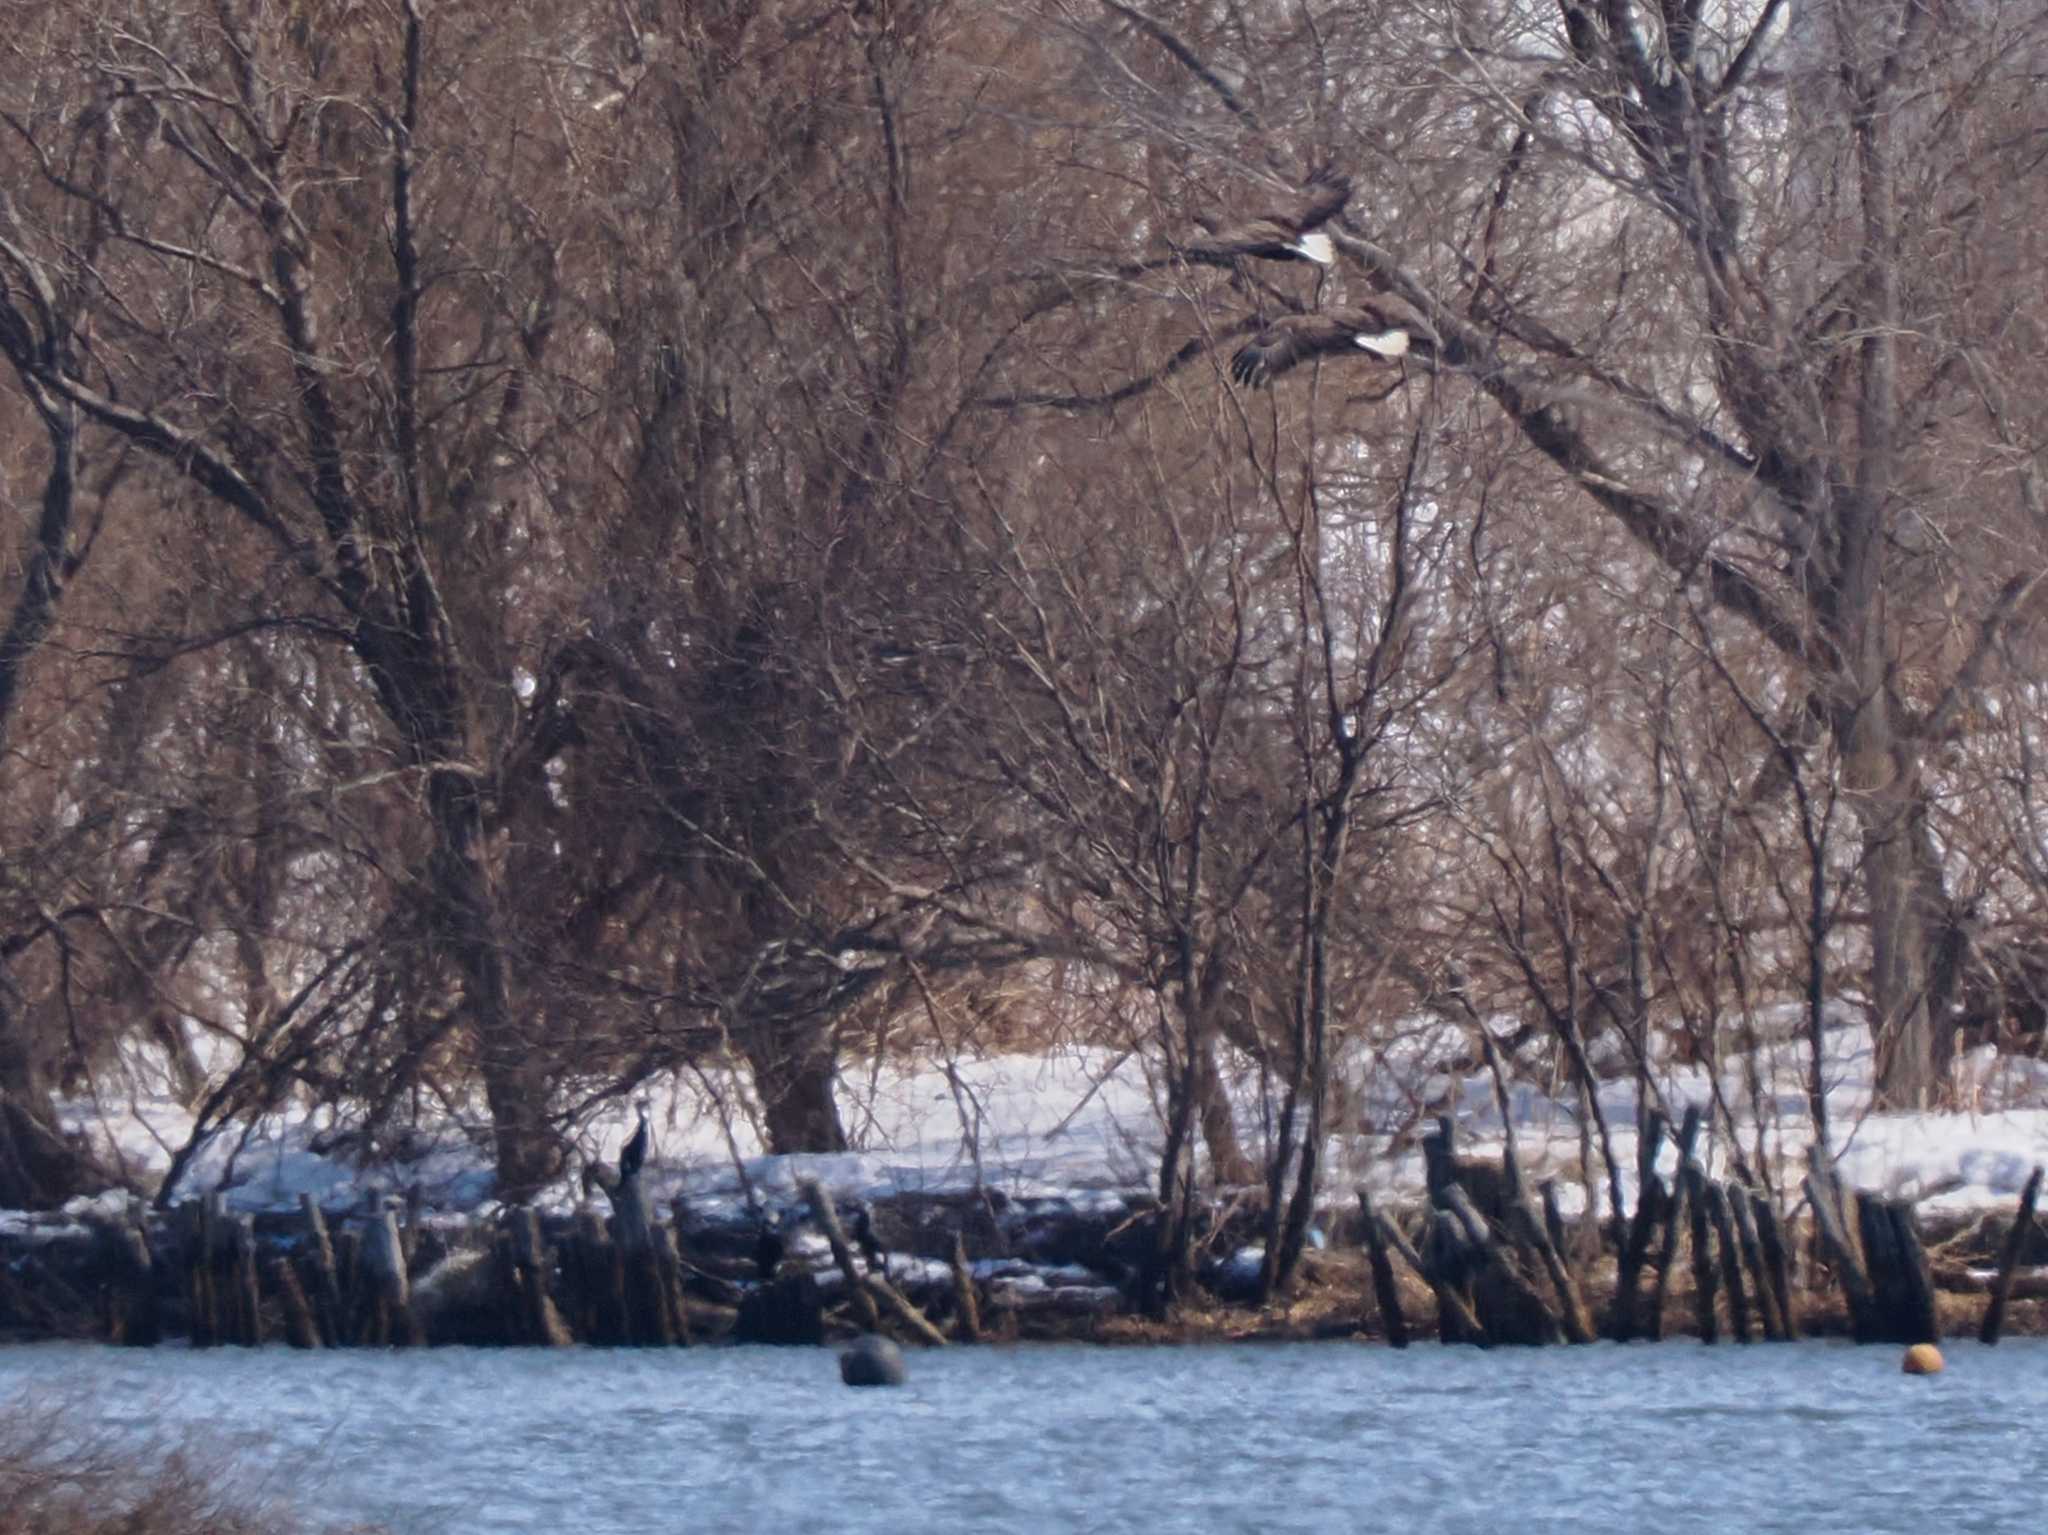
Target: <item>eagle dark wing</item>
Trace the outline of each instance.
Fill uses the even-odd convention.
[[[1230,370],[1232,379],[1242,387],[1257,388],[1275,376],[1293,367],[1302,355],[1296,327],[1283,324],[1271,327],[1255,336],[1233,355]]]
[[[1339,173],[1324,171],[1316,175],[1309,184],[1310,200],[1295,223],[1296,232],[1305,233],[1315,229],[1338,215],[1347,204],[1352,191],[1350,180]]]

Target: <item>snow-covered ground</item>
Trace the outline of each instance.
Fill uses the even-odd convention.
[[[841,1117],[859,1150],[836,1156],[766,1157],[748,1119],[719,1109],[737,1100],[731,1084],[716,1098],[699,1082],[672,1083],[652,1093],[651,1190],[660,1203],[679,1193],[706,1216],[749,1203],[793,1204],[797,1179],[814,1176],[843,1197],[988,1188],[1012,1195],[1106,1202],[1153,1183],[1160,1132],[1157,1098],[1140,1059],[1097,1048],[1044,1056],[1001,1055],[849,1066],[841,1079]],[[1917,1115],[1872,1114],[1869,1032],[1844,1009],[1826,1036],[1830,1138],[1845,1182],[1954,1209],[2012,1200],[2036,1161],[2048,1160],[2048,1062],[1976,1052],[1958,1064],[1966,1111]],[[292,1209],[309,1192],[331,1210],[390,1194],[414,1194],[427,1211],[478,1213],[490,1207],[488,1136],[451,1118],[422,1128],[413,1156],[367,1169],[349,1161],[341,1126],[323,1112],[291,1111],[217,1133],[188,1164],[180,1192],[223,1190],[233,1209]],[[1430,1113],[1453,1110],[1466,1154],[1497,1155],[1504,1133],[1492,1080],[1484,1071],[1450,1074],[1436,1068],[1462,1044],[1450,1032],[1418,1025],[1393,1048],[1340,1061],[1346,1090],[1328,1150],[1325,1199],[1343,1203],[1360,1182],[1395,1199],[1421,1191],[1424,1171],[1414,1132]],[[1812,1134],[1804,1105],[1808,1047],[1785,1017],[1753,1070],[1739,1057],[1726,1062],[1718,1083],[1752,1166],[1761,1154],[1793,1188]],[[100,1140],[141,1187],[153,1188],[192,1129],[191,1116],[168,1096],[138,1089],[130,1100],[69,1103],[69,1123]],[[1571,1086],[1513,1082],[1509,1098],[1519,1155],[1532,1175],[1557,1177],[1568,1210],[1582,1200],[1579,1115]],[[1662,1060],[1655,1073],[1673,1119],[1695,1102],[1710,1108],[1707,1157],[1717,1172],[1732,1161],[1706,1067]],[[1628,1198],[1634,1200],[1636,1086],[1620,1076],[1600,1093]],[[615,1102],[594,1113],[578,1132],[578,1158],[613,1160],[635,1124],[633,1106]],[[1267,1107],[1254,1076],[1237,1089],[1245,1150],[1260,1153]],[[576,1163],[544,1203],[565,1210],[584,1197]],[[0,1212],[0,1232],[25,1227],[24,1218]]]

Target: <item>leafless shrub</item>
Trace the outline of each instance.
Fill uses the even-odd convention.
[[[292,1512],[282,1499],[250,1486],[249,1479],[216,1454],[198,1445],[159,1440],[140,1444],[90,1423],[61,1399],[27,1393],[0,1408],[0,1535],[303,1535],[312,1531],[369,1535],[373,1527],[317,1524]]]

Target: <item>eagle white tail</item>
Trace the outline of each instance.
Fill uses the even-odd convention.
[[[1300,237],[1294,247],[1303,257],[1317,264],[1328,266],[1334,263],[1334,246],[1329,236],[1320,232],[1313,232]]]
[[[1403,357],[1409,351],[1410,337],[1406,330],[1396,328],[1376,335],[1359,335],[1354,338],[1356,345],[1382,357],[1391,359]]]

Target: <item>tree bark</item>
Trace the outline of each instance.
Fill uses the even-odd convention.
[[[747,1031],[744,1049],[760,1101],[770,1152],[777,1154],[842,1152],[850,1148],[835,1101],[836,1061],[831,1028],[812,1019],[776,1025],[762,1024]]]

